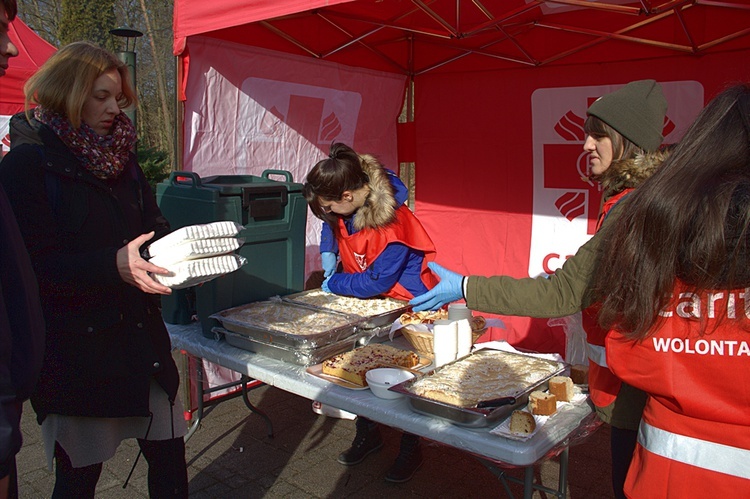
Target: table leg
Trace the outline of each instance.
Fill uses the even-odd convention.
[[[271,439],[274,436],[272,423],[269,416],[264,412],[253,405],[248,398],[248,391],[262,385],[263,384],[245,375],[241,375],[240,380],[228,383],[208,389],[203,389],[204,372],[202,359],[197,358],[195,380],[199,387],[197,405],[196,410],[193,415],[193,420],[184,439],[186,443],[197,429],[202,421],[206,405],[214,405],[222,401],[241,396],[247,408],[264,419],[267,427],[267,434]],[[240,386],[241,390],[224,396],[217,400],[211,401],[208,404],[204,402],[204,395],[233,387]],[[252,383],[255,383],[253,387],[248,386]]]
[[[508,481],[518,482],[518,480],[514,477],[509,476],[501,469],[497,466],[491,461],[481,458],[477,457],[478,460],[494,475],[499,479],[503,486],[505,490],[507,497],[513,498],[514,496],[509,486]]]
[[[526,467],[524,471],[524,499],[532,499],[534,488],[534,466],[532,465]]]
[[[559,478],[558,497],[565,499],[567,487],[568,467],[569,463],[569,447],[565,447],[563,451],[560,455],[559,462]]]
[[[565,447],[560,454],[559,463],[559,478],[557,491],[534,481],[534,464],[524,468],[524,476],[523,480],[509,475],[504,471],[495,463],[486,459],[475,456],[487,469],[501,481],[508,498],[515,498],[509,486],[509,482],[523,484],[524,489],[523,494],[524,499],[531,499],[535,490],[551,495],[560,499],[566,498],[569,451],[569,447]]]
[[[248,397],[248,383],[253,380],[246,375],[242,375],[241,381],[243,400],[245,404],[253,413],[257,414],[262,417],[265,421],[267,426],[267,434],[269,438],[273,438],[274,436],[272,423],[268,415],[253,405],[250,401]]]
[[[196,410],[193,414],[192,421],[187,433],[184,438],[184,441],[187,442],[199,426],[202,420],[204,407],[203,394],[204,396],[203,387],[203,378],[204,376],[202,359],[197,359],[196,376],[196,382],[200,388],[198,397]],[[189,399],[183,402],[189,405],[190,401]]]

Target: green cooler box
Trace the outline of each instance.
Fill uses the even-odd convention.
[[[292,182],[291,173],[281,170],[266,170],[260,176],[242,175],[224,175],[201,178],[195,172],[173,172],[168,179],[157,185],[157,203],[173,230],[184,226],[221,221],[234,221],[245,227],[238,236],[245,240],[237,253],[247,259],[247,263],[238,270],[198,286],[173,291],[171,295],[162,297],[162,315],[165,322],[175,324],[188,324],[196,314],[201,323],[204,336],[215,338],[212,328],[221,324],[208,316],[216,312],[255,301],[302,291],[304,287],[305,237],[307,204],[302,194],[302,184]],[[284,181],[272,180],[269,175],[282,176]]]

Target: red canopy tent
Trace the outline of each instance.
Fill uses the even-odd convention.
[[[6,75],[0,79],[0,134],[3,144],[3,150],[7,150],[9,145],[7,122],[12,115],[23,110],[24,104],[23,86],[28,78],[57,50],[51,45],[40,37],[17,17],[10,25],[9,36],[12,43],[17,47],[19,55],[11,59]]]
[[[415,211],[437,245],[439,263],[463,273],[533,276],[551,273],[591,235],[601,198],[596,186],[580,181],[587,161],[582,152],[584,112],[593,99],[635,79],[652,78],[662,83],[670,106],[664,132],[668,142],[677,141],[704,103],[727,83],[750,79],[750,5],[745,1],[673,0],[609,1],[473,0],[214,0],[208,10],[197,0],[174,0],[174,50],[180,61],[180,93],[184,106],[182,167],[202,173],[255,173],[267,167],[291,169],[299,181],[335,139],[350,143],[357,151],[377,153],[394,170],[400,161],[416,163]],[[548,331],[546,321],[506,317],[507,332],[494,332],[517,345],[544,350],[561,350],[561,334]],[[315,233],[310,233],[308,271],[317,263]]]

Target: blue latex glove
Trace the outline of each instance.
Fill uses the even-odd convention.
[[[332,252],[322,252],[321,255],[322,265],[324,272],[324,277],[329,277],[335,273],[337,265],[337,255]]]
[[[329,276],[325,278],[321,286],[322,290],[326,292],[331,293],[331,291],[328,285],[328,283],[330,279],[331,276]]]
[[[463,291],[462,286],[463,280],[463,276],[447,269],[434,262],[429,262],[428,267],[439,277],[440,281],[436,286],[424,294],[415,297],[408,303],[413,306],[413,311],[416,312],[427,310],[436,310],[449,303],[463,298]]]

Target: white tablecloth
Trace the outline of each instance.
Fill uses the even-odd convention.
[[[485,428],[469,428],[458,426],[446,421],[417,413],[412,410],[407,399],[386,400],[375,397],[370,390],[351,390],[331,383],[306,372],[306,368],[281,361],[235,347],[223,341],[204,337],[200,325],[196,323],[188,325],[167,325],[172,341],[173,348],[182,350],[261,381],[271,386],[363,416],[378,422],[452,446],[498,463],[520,466],[529,466],[547,456],[552,450],[564,448],[570,438],[582,433],[587,434],[585,426],[593,421],[592,410],[588,404],[574,406],[557,414],[531,439],[521,442],[490,434],[489,430],[501,422]],[[396,338],[394,342],[397,347],[398,341],[404,338]]]

